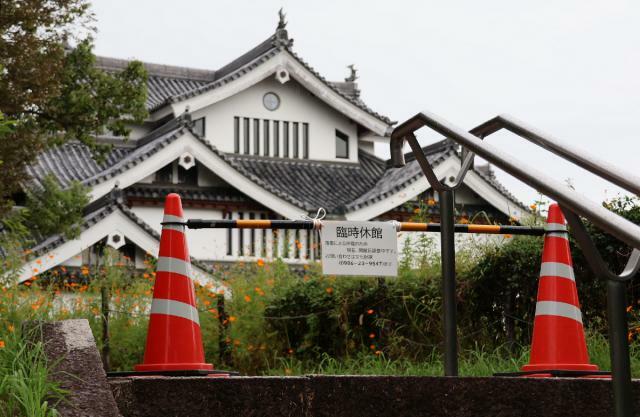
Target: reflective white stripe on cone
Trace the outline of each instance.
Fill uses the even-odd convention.
[[[554,301],[537,301],[535,315],[540,316],[544,315],[551,316],[558,316],[572,319],[582,324],[582,315],[580,309],[573,305],[566,303]]]
[[[182,260],[177,258],[165,257],[157,257],[157,267],[156,272],[167,272],[176,273],[187,277],[191,277],[191,267],[190,262]]]
[[[575,278],[573,268],[567,264],[555,262],[542,262],[541,267],[540,276],[553,277],[559,277],[569,279],[575,282]]]
[[[161,314],[180,317],[190,320],[199,325],[199,316],[196,308],[188,304],[179,301],[164,299],[153,299],[151,309],[151,314]]]

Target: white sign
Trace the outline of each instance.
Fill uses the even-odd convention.
[[[397,232],[394,225],[386,222],[342,221],[322,221],[321,240],[323,275],[355,275],[378,276],[397,276]]]

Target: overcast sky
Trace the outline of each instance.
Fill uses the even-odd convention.
[[[373,109],[401,122],[424,108],[468,129],[500,113],[508,113],[571,144],[584,149],[628,171],[638,172],[640,149],[640,1],[540,1],[365,1],[325,0],[321,1],[107,0],[93,0],[97,23],[96,54],[174,65],[217,69],[261,42],[274,32],[279,7],[286,9],[290,37],[295,38],[294,49],[329,80],[342,80],[348,73],[345,65],[356,64],[363,98]],[[568,165],[512,135],[501,134],[489,139],[515,156],[562,180],[569,179],[577,190],[596,200],[617,195],[618,189]],[[498,172],[499,179],[527,205],[536,198],[536,192],[504,173]],[[424,145],[440,138],[436,134],[426,132],[419,137]],[[379,147],[380,156],[388,157],[387,147]]]

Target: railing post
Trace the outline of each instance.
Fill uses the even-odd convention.
[[[626,305],[626,282],[617,281],[609,279],[607,287],[607,301],[609,336],[611,362],[614,408],[616,417],[631,417],[634,415],[628,340],[628,331]]]
[[[454,219],[454,191],[450,189],[444,189],[439,191],[441,226],[441,252],[442,272],[443,294],[443,315],[445,335],[444,348],[444,364],[445,376],[458,376],[457,345],[456,304],[455,248]]]

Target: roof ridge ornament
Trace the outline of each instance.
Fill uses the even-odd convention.
[[[273,45],[277,47],[289,47],[293,44],[293,40],[288,38],[288,33],[286,29],[287,24],[285,12],[282,7],[278,12],[279,19],[275,34],[275,39]]]
[[[345,82],[354,82],[359,78],[357,74],[358,70],[355,68],[355,64],[351,64],[346,67],[350,70],[350,74],[346,79],[345,77]]]
[[[278,12],[279,20],[277,28],[278,30],[281,29],[285,29],[287,24],[286,18],[286,14],[284,12],[282,7],[281,7]]]

